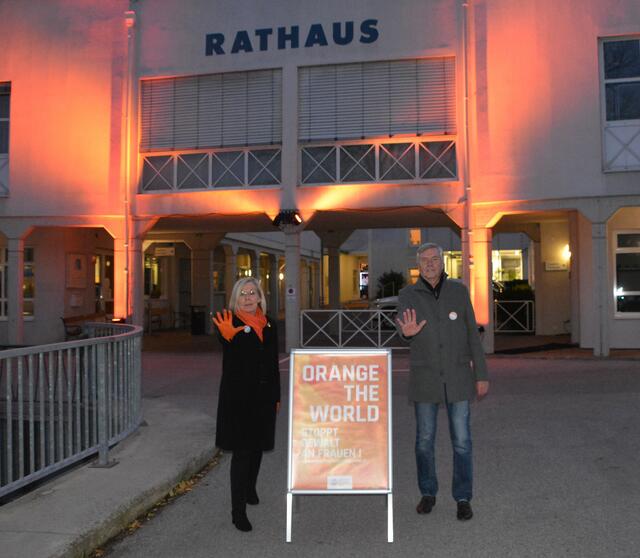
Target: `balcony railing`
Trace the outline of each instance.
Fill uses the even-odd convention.
[[[637,122],[608,122],[604,128],[604,161],[603,166],[605,171],[640,171],[640,124]]]
[[[456,142],[450,138],[415,138],[391,140],[380,143],[366,142],[336,142],[328,144],[309,144],[301,147],[301,165],[300,180],[301,184],[354,183],[362,182],[443,181],[457,180]]]
[[[222,188],[265,186],[272,186],[281,184],[281,151],[279,146],[270,148],[252,148],[198,151],[147,154],[143,156],[143,167],[140,191],[144,193],[171,191],[208,190]]]

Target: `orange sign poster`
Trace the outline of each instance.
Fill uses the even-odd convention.
[[[345,491],[354,490],[390,491],[390,352],[386,350],[300,351],[291,352],[291,403],[289,433],[289,491]]]

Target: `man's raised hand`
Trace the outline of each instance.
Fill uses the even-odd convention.
[[[426,320],[423,320],[417,323],[416,313],[415,309],[410,308],[404,310],[401,317],[397,317],[396,321],[402,332],[403,336],[407,337],[411,337],[419,333],[426,324]]]

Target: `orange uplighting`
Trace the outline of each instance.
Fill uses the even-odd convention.
[[[497,8],[488,3],[474,6],[473,37],[469,44],[469,90],[473,92],[471,115],[471,180],[474,185],[474,202],[538,198],[546,189],[550,195],[556,187],[551,179],[543,179],[540,162],[544,161],[554,142],[562,139],[562,130],[583,126],[576,118],[587,111],[579,105],[592,102],[587,96],[576,95],[576,83],[560,74],[552,76],[552,63],[562,51],[562,59],[575,60],[574,65],[580,65],[584,57],[584,45],[568,44],[562,34],[543,33],[537,24],[536,5],[514,2],[513,6]],[[573,18],[572,13],[557,13],[558,18]],[[585,63],[585,72],[593,72]]]
[[[280,193],[277,189],[257,190],[251,192],[234,190],[211,190],[195,192],[177,192],[173,191],[140,195],[137,198],[137,210],[140,215],[205,215],[209,214],[236,215],[263,213],[272,218],[276,216],[280,209]]]
[[[356,208],[367,206],[366,200],[370,196],[375,198],[374,190],[382,188],[393,188],[395,185],[383,184],[375,184],[369,183],[365,185],[358,184],[328,185],[312,188],[306,188],[300,192],[300,198],[301,212],[304,219],[308,220],[304,213],[309,211],[338,210],[341,208]]]
[[[16,21],[12,34],[19,38],[3,56],[9,57],[10,66],[19,70],[12,73],[11,132],[12,181],[21,187],[14,203],[30,205],[42,198],[42,185],[57,195],[47,197],[47,210],[57,214],[91,213],[104,214],[122,213],[120,190],[120,147],[111,139],[118,136],[121,123],[119,103],[114,101],[114,88],[118,88],[112,60],[113,38],[104,32],[102,22],[82,28],[70,29],[63,35],[54,36],[53,27],[48,31],[33,27],[38,18],[26,16]],[[75,48],[81,41],[83,49]],[[82,9],[82,2],[78,1],[78,8]],[[30,9],[27,2],[23,9]]]

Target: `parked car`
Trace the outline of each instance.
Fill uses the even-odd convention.
[[[382,310],[392,310],[397,311],[398,301],[398,296],[388,296],[390,297],[385,297],[374,300],[371,304],[371,309]]]
[[[393,310],[397,311],[398,303],[398,296],[388,296],[390,297],[379,298],[375,300],[371,303],[371,308],[379,310]],[[499,281],[492,281],[492,287],[494,298],[501,294],[505,292],[505,284]]]
[[[385,330],[391,330],[395,329],[395,319],[397,314],[398,300],[398,296],[388,296],[390,297],[385,297],[374,300],[371,304],[371,309],[375,310],[388,311],[389,315],[385,317],[381,317],[381,327]]]
[[[389,311],[393,311],[390,318],[394,321],[397,314],[398,302],[398,296],[391,296],[374,300],[371,304],[372,309]],[[492,281],[492,288],[494,297],[496,298],[505,291],[505,285],[498,281]],[[485,330],[484,326],[479,325],[478,330],[481,335],[483,334]],[[386,328],[391,328],[391,325],[387,321]]]

